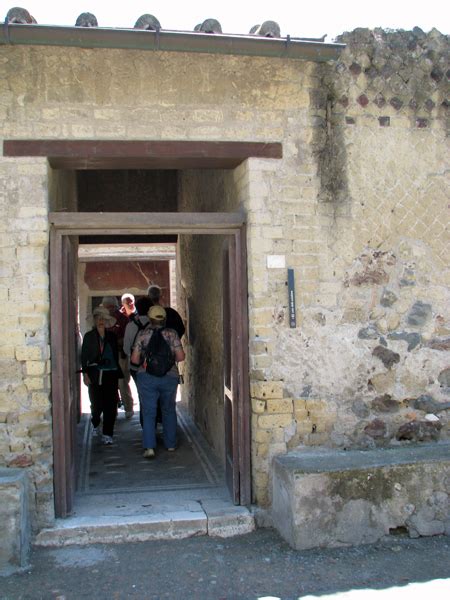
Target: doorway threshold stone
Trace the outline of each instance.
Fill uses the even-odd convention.
[[[225,538],[249,533],[255,530],[255,520],[253,515],[245,506],[236,506],[224,501],[212,499],[210,500],[202,500],[201,504],[206,514],[207,518],[208,535],[212,537],[220,537]]]
[[[190,502],[185,506],[156,506],[147,514],[128,516],[118,515],[98,516],[76,516],[65,519],[56,519],[54,527],[45,529],[39,532],[33,541],[34,546],[49,547],[59,547],[73,545],[87,545],[97,543],[115,543],[178,539],[208,535],[214,537],[228,537],[245,534],[254,530],[255,526],[254,517],[247,508],[218,500],[210,500],[196,503]]]
[[[201,510],[197,512],[185,511],[178,511],[163,513],[157,513],[135,517],[123,517],[119,519],[112,517],[76,517],[65,519],[60,519],[55,522],[55,527],[42,530],[35,538],[34,545],[41,546],[51,546],[84,545],[96,543],[116,543],[155,540],[180,539],[207,534],[207,519],[205,513]]]

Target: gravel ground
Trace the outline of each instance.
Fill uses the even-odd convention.
[[[294,551],[271,529],[260,529],[248,535],[226,539],[203,537],[181,540],[58,548],[34,548],[30,557],[30,566],[22,572],[0,578],[0,597],[5,600],[34,599],[76,600],[87,598],[98,600],[147,599],[255,600],[269,597],[285,600],[303,598],[307,595],[358,600],[368,598],[423,598],[429,595],[432,600],[450,600],[450,538],[443,536],[411,540],[403,537],[393,537],[374,545],[328,550]]]

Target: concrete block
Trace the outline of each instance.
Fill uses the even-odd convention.
[[[275,527],[291,546],[299,550],[320,547],[348,546],[375,542],[399,528],[406,528],[411,537],[445,534],[449,515],[450,443],[439,444],[364,451],[341,451],[302,449],[275,458],[273,462],[273,495],[272,516]]]
[[[26,471],[22,469],[11,469],[1,468],[0,473],[0,574],[8,574],[26,566],[30,544],[30,525],[28,505],[28,480]]]

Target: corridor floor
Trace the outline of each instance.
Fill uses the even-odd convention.
[[[225,486],[223,469],[181,403],[178,403],[178,449],[172,453],[167,452],[162,445],[161,431],[158,435],[158,445],[155,459],[144,459],[138,410],[132,419],[126,420],[121,409],[115,427],[114,442],[113,446],[103,446],[100,438],[93,438],[89,414],[83,413],[78,429],[78,454],[79,458],[76,495],[73,516],[102,516],[119,513],[127,516],[147,512],[150,506],[163,505],[167,508],[171,504],[188,506],[191,501],[199,502],[213,499],[230,501],[229,494]]]

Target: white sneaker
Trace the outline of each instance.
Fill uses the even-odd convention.
[[[102,441],[104,445],[111,445],[113,444],[113,440],[112,436],[104,435],[102,437]]]
[[[92,437],[99,437],[100,435],[100,428],[98,425],[97,427],[93,427],[92,432]]]
[[[146,448],[143,454],[144,459],[145,458],[153,458],[155,455],[154,449],[150,448]]]

